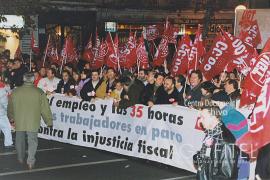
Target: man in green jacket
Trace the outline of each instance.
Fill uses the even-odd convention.
[[[47,125],[48,126],[52,126],[52,114],[46,94],[40,89],[35,87],[33,83],[34,81],[34,77],[33,73],[26,73],[24,76],[24,82],[23,86],[17,88],[13,91],[10,99],[8,105],[8,116],[10,120],[15,122],[16,137],[15,144],[16,144],[17,156],[19,162],[23,164],[25,157],[25,138],[27,134],[28,146],[28,156],[27,161],[28,167],[31,171],[35,163],[35,156],[38,144],[38,140],[37,136],[38,134],[38,130],[40,126],[41,116]]]

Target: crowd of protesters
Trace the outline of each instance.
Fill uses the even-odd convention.
[[[188,76],[184,75],[180,75],[173,77],[162,67],[150,69],[141,69],[138,71],[131,72],[128,70],[117,71],[111,68],[91,69],[88,62],[81,61],[77,64],[65,64],[62,68],[55,64],[49,64],[45,67],[39,66],[39,61],[31,61],[31,70],[35,75],[35,79],[34,84],[41,89],[48,95],[55,93],[64,94],[68,96],[76,96],[86,101],[90,101],[96,98],[104,99],[107,98],[113,98],[116,106],[125,108],[137,104],[143,104],[148,106],[152,106],[158,104],[172,104],[197,108],[211,100],[235,103],[240,97],[240,83],[237,71],[228,73],[224,71],[220,75],[215,77],[212,81],[205,81],[202,74],[199,70],[192,71]],[[3,54],[1,57],[1,72],[2,82],[8,84],[11,90],[23,84],[23,74],[29,71],[30,65],[26,62],[29,58],[24,60],[18,59],[11,60]]]
[[[20,59],[10,59],[10,54],[7,49],[0,57],[1,86],[5,87],[5,91],[9,93],[14,89],[23,85],[23,75],[31,70],[35,77],[34,85],[39,88],[48,95],[57,93],[72,97],[75,96],[86,101],[92,101],[95,99],[104,99],[109,98],[113,99],[114,105],[120,108],[126,108],[138,104],[143,104],[150,107],[154,105],[164,104],[168,104],[184,106],[191,108],[200,109],[205,113],[200,116],[207,116],[203,119],[214,120],[207,122],[201,122],[205,130],[211,130],[206,132],[206,137],[214,135],[219,135],[215,139],[219,139],[218,143],[234,143],[235,137],[233,133],[229,132],[221,121],[221,116],[217,116],[222,108],[213,106],[213,102],[223,102],[228,104],[232,107],[237,107],[237,103],[241,95],[241,80],[237,71],[228,72],[224,71],[210,81],[205,81],[202,73],[198,70],[191,71],[188,75],[183,75],[173,76],[163,67],[153,68],[149,69],[129,70],[122,69],[118,70],[111,68],[104,67],[100,69],[91,69],[90,63],[80,60],[75,64],[66,64],[62,67],[56,64],[51,64],[47,62],[42,66],[42,60],[33,59],[32,61],[26,56]],[[214,172],[217,164],[206,168],[204,164],[212,164],[210,163],[202,163],[201,159],[205,160],[207,146],[204,144],[201,151],[194,156],[194,162],[199,168],[198,175],[199,179],[208,179],[212,176],[216,178],[229,177],[235,176],[237,161],[232,162],[228,162],[227,167],[219,167],[227,170],[224,172]],[[237,158],[234,153],[232,159],[236,160]],[[244,177],[249,175],[246,171]],[[11,143],[7,141],[7,147]],[[258,173],[262,168],[258,167]],[[217,112],[212,115],[211,112]],[[4,136],[10,137],[8,134]],[[223,156],[219,153],[219,157]],[[262,175],[266,172],[261,172]]]

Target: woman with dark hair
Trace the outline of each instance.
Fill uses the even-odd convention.
[[[90,70],[86,69],[85,69],[81,72],[80,77],[80,81],[77,86],[76,91],[77,96],[80,96],[80,92],[83,87],[90,79],[90,72],[91,74]]]
[[[78,86],[79,82],[80,84],[81,77],[79,72],[74,70],[72,74],[72,77],[75,83],[75,86]]]
[[[212,97],[213,93],[215,89],[215,87],[210,81],[206,81],[202,83],[201,86],[201,90],[202,94],[201,101],[206,101],[206,100],[210,101]]]

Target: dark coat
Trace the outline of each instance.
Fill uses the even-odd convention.
[[[106,83],[106,93],[110,93],[109,92],[114,90],[115,88],[115,79],[114,81],[110,86],[109,80],[107,80]]]
[[[179,93],[178,104],[178,105],[183,106],[185,106],[185,101],[183,95],[184,95],[184,91],[185,89],[185,93],[186,95],[190,93],[191,89],[189,85],[187,83],[186,85],[186,89],[183,87]]]
[[[224,90],[220,90],[219,92],[213,94],[212,96],[212,100],[216,101],[229,102],[230,100],[229,96],[227,94]]]
[[[128,92],[126,92],[126,94],[128,97],[128,99],[123,98],[119,103],[119,108],[126,108],[132,106],[136,104],[141,104],[141,101],[142,93],[144,89],[144,84],[140,81],[136,79],[135,79],[131,85],[130,86],[128,90]]]
[[[196,106],[197,103],[201,101],[202,94],[201,89],[201,85],[199,85],[197,86],[190,90],[190,91],[187,95],[187,102],[185,104],[188,106]]]
[[[66,83],[65,84],[63,80],[60,80],[57,86],[57,88],[55,92],[57,93],[63,93],[64,94],[70,91],[70,89],[74,89],[75,87],[75,82],[71,80],[70,80]],[[62,92],[62,88],[63,88],[63,92]]]
[[[149,100],[150,101],[154,102],[155,100],[155,94],[158,88],[158,87],[155,86],[155,84],[147,84],[144,89],[142,96],[142,104],[147,105],[148,105]]]
[[[104,80],[99,80],[99,81],[94,89],[94,86],[93,88],[92,80],[89,81],[85,84],[84,85],[80,92],[80,95],[83,100],[87,101],[91,101],[91,99],[95,97],[91,96],[90,96],[87,94],[92,92],[92,91],[96,92],[97,90],[101,85],[103,81]]]
[[[22,65],[19,69],[15,69],[11,71],[10,72],[9,76],[10,82],[10,88],[13,89],[14,87],[18,87],[23,85],[23,77],[24,73],[26,73],[28,71],[26,67]]]
[[[237,164],[239,149],[234,145],[235,139],[229,130],[221,123],[214,128],[214,130],[206,131],[206,136],[201,149],[193,158],[194,160],[194,164],[198,167],[197,176],[197,180],[207,180],[236,179],[237,175]],[[207,144],[209,141],[209,139],[213,139],[211,144]],[[209,155],[207,153],[209,149]]]
[[[154,104],[171,104],[175,102],[179,103],[179,93],[175,87],[173,91],[171,94],[169,94],[165,91],[163,86],[161,87],[159,87],[157,91],[155,97],[156,95],[156,102],[155,100]]]

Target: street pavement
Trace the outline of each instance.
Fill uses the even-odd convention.
[[[28,170],[26,164],[22,165],[17,162],[15,150],[8,151],[3,149],[3,137],[1,134],[0,139],[0,180],[191,180],[196,179],[195,174],[184,170],[158,163],[146,160],[125,156],[96,149],[77,146],[41,139],[39,139],[39,143],[38,150],[36,155],[37,161],[34,169]]]

